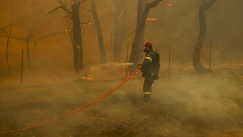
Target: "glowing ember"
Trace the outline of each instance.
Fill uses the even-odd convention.
[[[133,13],[129,16],[133,17],[137,16],[137,13]]]
[[[182,70],[186,71],[191,70],[189,68],[185,68]]]
[[[95,80],[91,77],[89,76],[87,77],[82,77],[83,80],[87,80],[91,81]]]
[[[162,3],[161,1],[160,5],[171,7],[172,7],[172,4],[166,3]]]
[[[74,32],[71,30],[67,29],[64,31],[69,32]]]
[[[120,20],[120,18],[122,15],[124,11],[124,9],[123,9],[119,16],[118,20]]]
[[[157,20],[157,18],[147,18],[146,21],[153,21]]]
[[[74,2],[71,0],[70,0],[72,5],[74,5]]]
[[[88,78],[86,79],[91,81],[95,79],[87,77]]]
[[[165,4],[163,5],[171,7],[173,5],[171,4]]]
[[[91,25],[93,23],[91,22],[83,22],[79,24],[83,25]]]

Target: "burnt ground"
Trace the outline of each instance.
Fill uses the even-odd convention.
[[[243,137],[243,73],[242,69],[216,69],[213,74],[199,75],[192,71],[177,70],[173,71],[169,74],[165,73],[160,73],[160,79],[156,81],[153,86],[153,91],[152,100],[149,104],[142,101],[142,87],[143,79],[139,74],[131,79],[115,91],[96,103],[71,115],[50,123],[17,132],[1,135],[0,137],[103,137],[199,137]],[[21,86],[13,86],[0,88],[0,133],[17,129],[23,128],[50,120],[71,112],[91,102],[109,91],[122,82],[120,79],[112,80],[93,80],[93,81],[66,79],[64,74],[55,79],[51,77],[46,78],[42,84],[37,84],[34,79],[24,79],[24,84]],[[59,81],[56,79],[63,79]]]

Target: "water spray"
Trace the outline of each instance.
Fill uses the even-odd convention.
[[[128,66],[135,65],[135,63],[119,63],[116,65]]]

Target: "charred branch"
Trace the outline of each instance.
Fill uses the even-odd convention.
[[[89,12],[93,12],[92,11],[87,9],[83,7],[79,7]]]
[[[25,41],[26,41],[26,39],[13,37],[9,36],[0,36],[1,37],[12,39],[16,40]]]
[[[204,6],[203,6],[205,10],[209,8],[213,5],[216,0],[209,0],[209,2],[204,4]]]
[[[68,13],[71,14],[73,13],[69,11],[65,8],[61,6],[60,6],[56,8],[51,11],[47,12],[50,13],[51,13],[61,8],[62,9]]]
[[[54,35],[62,33],[63,35],[64,32],[68,32],[67,31],[66,29],[65,31],[57,32],[49,34],[39,38],[34,42],[33,50],[34,52],[34,49],[38,41],[44,38]]]

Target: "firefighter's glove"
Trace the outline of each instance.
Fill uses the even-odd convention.
[[[143,67],[141,65],[137,65],[137,69],[141,69]]]

